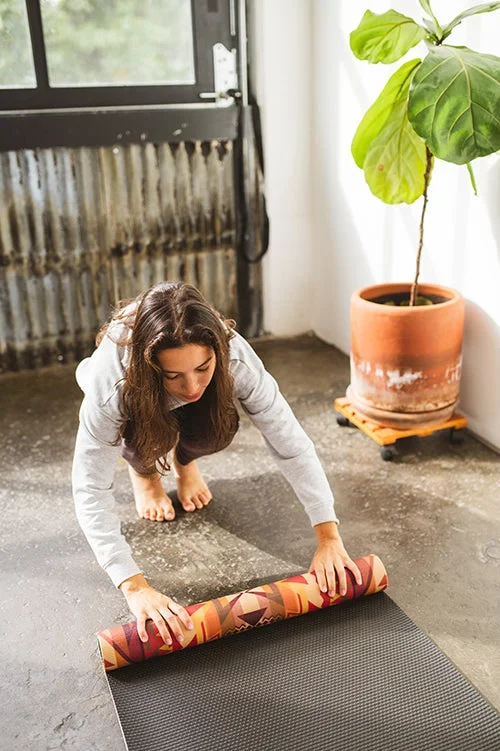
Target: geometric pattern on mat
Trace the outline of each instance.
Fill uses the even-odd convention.
[[[219,638],[324,608],[386,589],[388,581],[384,566],[377,556],[370,555],[355,559],[362,576],[362,584],[358,585],[350,571],[346,570],[347,580],[347,593],[343,596],[336,594],[332,597],[320,591],[315,572],[309,572],[233,594],[186,607],[195,626],[192,631],[184,629],[184,637],[178,641],[174,636],[171,645],[165,644],[155,624],[149,620],[146,625],[149,639],[143,643],[138,636],[136,621],[101,631],[97,635],[104,668],[107,672],[129,665],[215,640]]]

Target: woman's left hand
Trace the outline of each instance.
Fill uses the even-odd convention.
[[[357,584],[362,584],[361,574],[357,566],[347,553],[335,523],[327,523],[315,526],[318,538],[318,546],[308,571],[315,571],[321,592],[327,592],[331,598],[337,593],[337,578],[338,580],[338,591],[341,596],[345,595],[347,591],[347,583],[345,569],[349,569],[354,575]]]

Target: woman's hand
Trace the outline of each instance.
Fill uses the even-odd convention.
[[[321,592],[327,592],[330,597],[334,596],[336,592],[336,575],[338,579],[338,590],[340,595],[345,595],[347,591],[346,568],[353,572],[357,584],[362,584],[361,574],[357,566],[347,553],[335,522],[327,522],[315,526],[318,542],[318,546],[308,571],[315,571]]]
[[[191,631],[194,627],[188,612],[169,597],[152,588],[140,573],[122,582],[119,586],[125,597],[131,612],[137,617],[137,630],[141,641],[146,642],[149,638],[146,629],[146,621],[150,618],[155,624],[166,645],[172,645],[171,632],[179,642],[183,640],[184,634],[181,625]]]

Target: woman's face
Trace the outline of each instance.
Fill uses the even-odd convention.
[[[192,402],[200,399],[211,380],[216,366],[216,357],[214,349],[207,346],[195,344],[187,344],[181,347],[163,350],[158,353],[157,358],[164,375],[164,384],[167,391],[172,395],[183,401]]]

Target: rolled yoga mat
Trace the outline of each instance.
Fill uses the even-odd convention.
[[[314,595],[294,596],[293,615],[302,609],[315,610],[299,618],[287,618],[267,628],[251,628],[248,621],[228,612],[237,595],[226,599],[226,619],[216,615],[220,626],[211,633],[214,640],[196,649],[178,649],[165,660],[148,659],[123,669],[105,673],[128,751],[346,751],[500,751],[500,717],[440,651],[382,591],[350,602],[326,602],[310,574],[286,580],[285,591],[314,591]],[[265,591],[264,606],[274,613],[273,584],[249,590],[250,593]],[[229,638],[217,638],[227,620],[246,630]],[[284,619],[286,598],[280,593],[277,599]],[[258,600],[254,601],[255,623],[260,623]],[[112,630],[100,640],[106,650]],[[383,577],[378,584],[385,588]]]
[[[362,575],[362,585],[357,585],[351,572],[347,571],[347,591],[345,596],[336,595],[332,597],[320,591],[315,573],[306,573],[269,584],[186,607],[195,626],[191,632],[184,628],[184,639],[179,642],[174,636],[172,645],[165,645],[156,626],[152,621],[148,621],[146,626],[149,638],[145,643],[140,640],[135,621],[99,632],[97,636],[105,670],[110,671],[155,657],[163,656],[186,648],[199,645],[219,638],[334,605],[383,590],[387,587],[387,576],[384,566],[377,556],[371,555],[356,559],[356,563]]]

